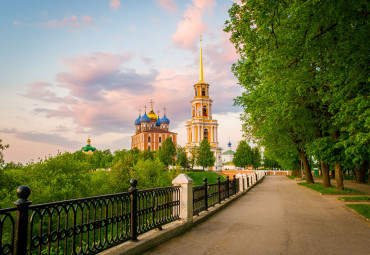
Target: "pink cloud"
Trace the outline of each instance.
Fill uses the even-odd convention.
[[[160,7],[164,8],[166,10],[171,13],[174,13],[175,12],[177,7],[175,2],[173,1],[175,0],[157,0]]]
[[[120,0],[111,0],[110,3],[110,7],[115,10],[117,10],[119,8],[121,3],[120,4]]]
[[[85,28],[86,27],[90,26],[90,27],[94,25],[94,20],[90,16],[86,15],[80,18],[74,15],[70,15],[65,17],[64,16],[63,20],[51,20],[44,23],[40,24],[40,26],[48,28],[62,28],[66,27],[72,30]]]
[[[153,17],[152,20],[156,25],[159,25],[159,21],[157,17]]]
[[[19,21],[15,20],[14,22],[13,20],[13,25],[19,25],[21,23]]]
[[[171,38],[177,47],[185,49],[190,49],[195,51],[196,47],[195,43],[199,38],[200,35],[205,33],[207,29],[207,25],[203,22],[202,17],[206,11],[211,11],[216,4],[213,0],[193,0],[193,5],[190,5],[183,15],[183,19],[178,23],[176,32],[172,36]]]

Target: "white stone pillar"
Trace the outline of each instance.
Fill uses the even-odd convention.
[[[175,186],[180,186],[180,218],[181,220],[193,222],[193,194],[192,190],[193,186],[193,181],[190,177],[185,174],[179,174],[171,183]]]
[[[202,132],[200,129],[200,125],[198,125],[198,132],[199,142],[198,140],[199,144],[202,140],[201,134]]]
[[[237,180],[238,178],[239,184],[239,192],[243,192],[244,191],[243,178],[242,174],[238,173],[236,176]]]
[[[247,176],[244,172],[242,175],[242,177],[244,181],[244,190],[247,190],[248,189]]]
[[[216,129],[216,142],[218,142],[218,134],[217,125],[215,131]]]

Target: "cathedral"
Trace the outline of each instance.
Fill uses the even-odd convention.
[[[177,133],[170,132],[169,129],[170,120],[166,116],[166,108],[164,108],[164,114],[162,118],[159,117],[159,110],[157,116],[153,110],[153,103],[152,99],[150,102],[151,106],[151,110],[147,115],[146,110],[146,106],[144,106],[145,112],[142,117],[139,113],[139,117],[134,121],[135,127],[135,135],[132,136],[131,149],[136,148],[142,151],[146,150],[153,151],[160,149],[163,141],[167,138],[170,137],[175,145],[177,145]]]
[[[198,147],[203,139],[207,139],[210,144],[211,150],[215,157],[215,165],[210,169],[213,171],[217,171],[222,169],[221,154],[221,149],[218,143],[218,125],[217,121],[212,118],[212,101],[209,96],[209,89],[210,85],[203,80],[203,72],[202,49],[202,45],[200,40],[200,78],[198,82],[194,86],[194,97],[191,103],[191,113],[192,117],[191,120],[186,122],[186,131],[187,135],[186,148],[187,154],[190,159],[191,153],[193,147]]]

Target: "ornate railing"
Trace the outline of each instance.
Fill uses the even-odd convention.
[[[213,184],[207,184],[207,178],[202,179],[204,181],[203,185],[195,186],[193,188],[193,215],[196,215],[203,211],[207,211],[209,207],[217,204],[233,195],[237,194],[239,190],[239,181],[234,176],[233,180],[229,180],[228,176],[226,177],[226,181],[222,182],[220,181],[220,177],[217,177],[217,183]]]
[[[131,182],[131,187],[129,192],[49,203],[30,206],[31,202],[27,199],[30,194],[30,187],[23,185],[17,189],[19,199],[15,204],[18,208],[0,209],[0,254],[95,254],[128,240],[136,240],[138,235],[178,219],[180,210],[180,187],[167,187],[144,190],[136,189],[137,182],[134,178]]]

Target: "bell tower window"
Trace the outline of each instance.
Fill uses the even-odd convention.
[[[202,88],[202,96],[206,96],[206,93],[205,88]]]
[[[195,98],[197,95],[197,88],[194,88],[195,92]]]
[[[208,129],[204,129],[204,139],[207,139],[208,142]]]
[[[205,104],[203,107],[203,116],[207,116],[207,108]]]

